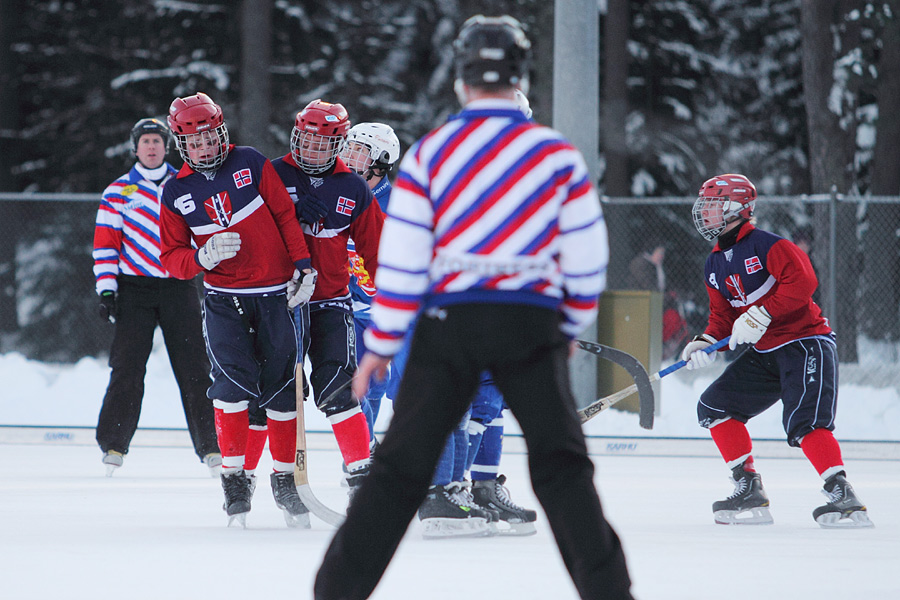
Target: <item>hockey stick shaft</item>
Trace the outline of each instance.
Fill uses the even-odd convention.
[[[303,383],[304,372],[302,364],[297,364],[296,371],[297,439],[294,470],[294,478],[300,498],[309,510],[317,517],[326,523],[335,527],[339,527],[345,519],[344,515],[325,506],[314,494],[309,484],[308,477],[307,446],[306,440],[304,406]],[[347,387],[344,386],[333,392],[329,399]]]
[[[634,384],[630,386],[596,401],[578,411],[579,416],[582,423],[586,422],[604,410],[608,409],[618,402],[638,391],[638,385]],[[655,373],[649,377],[651,383],[658,381],[662,378],[681,369],[686,365],[688,361],[680,360],[672,365]],[[729,336],[704,349],[703,351],[710,354],[728,345],[731,336]]]

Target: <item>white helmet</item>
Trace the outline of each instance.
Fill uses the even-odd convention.
[[[388,125],[381,123],[368,122],[357,124],[350,129],[342,146],[340,154],[342,160],[349,168],[368,179],[372,177],[375,170],[380,170],[382,175],[391,169],[393,165],[400,157],[400,142],[393,129]]]

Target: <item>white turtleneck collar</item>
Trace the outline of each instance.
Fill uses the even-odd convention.
[[[139,161],[135,165],[136,170],[141,174],[143,178],[149,181],[157,182],[165,178],[168,172],[168,165],[164,162],[161,166],[154,169],[149,169],[141,164]]]

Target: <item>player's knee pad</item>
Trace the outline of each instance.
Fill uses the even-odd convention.
[[[314,371],[311,378],[313,387],[316,393],[316,407],[329,417],[350,409],[359,407],[359,403],[353,395],[349,386],[337,392],[340,387],[350,381],[352,375],[340,364],[336,362],[326,362]]]
[[[251,397],[258,398],[259,394],[258,387],[247,384],[242,384],[229,377],[222,375],[216,376],[208,391],[209,396],[225,402],[239,402]]]
[[[714,400],[714,396],[709,396],[702,394],[697,406],[697,415],[700,426],[708,429],[731,417],[722,408],[717,406]]]

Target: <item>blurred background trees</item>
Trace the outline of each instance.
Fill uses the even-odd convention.
[[[315,97],[344,104],[354,122],[380,120],[395,127],[404,148],[459,108],[452,90],[452,41],[460,24],[471,14],[511,14],[526,23],[535,51],[531,98],[536,120],[548,123],[552,113],[553,3],[540,0],[222,0],[199,3],[162,0],[0,0],[0,192],[63,192],[96,194],[132,164],[128,133],[135,120],[148,115],[164,116],[173,97],[204,91],[223,107],[233,143],[256,146],[271,157],[286,153],[295,113]],[[692,197],[702,181],[718,172],[739,171],[752,178],[763,196],[830,192],[878,196],[900,194],[900,115],[894,108],[900,85],[900,28],[896,17],[898,1],[828,0],[607,0],[598,2],[597,23],[601,41],[600,190],[609,196]],[[843,342],[841,359],[854,360],[856,331],[876,339],[899,340],[900,262],[897,238],[899,204],[861,202],[842,206],[841,285],[857,290],[859,303],[835,315]],[[58,327],[70,314],[22,318],[23,286],[49,305],[59,277],[77,278],[79,288],[66,294],[93,302],[89,263],[72,270],[49,259],[24,282],[21,263],[39,247],[90,253],[90,218],[23,209],[0,201],[0,332],[16,332],[36,318]],[[705,304],[698,273],[709,247],[694,233],[687,207],[666,204],[657,211],[609,210],[613,239],[612,287],[624,286],[625,269],[648,233],[667,233],[669,282],[686,297]],[[788,204],[766,207],[764,197],[759,210],[777,233],[791,237],[798,228],[811,228],[824,240],[824,212]],[[70,358],[105,350],[105,342],[72,352],[30,349],[35,356]],[[817,243],[811,251],[818,270],[829,261],[827,244]],[[572,97],[567,109],[580,111],[579,98]],[[893,310],[873,310],[889,302]]]

